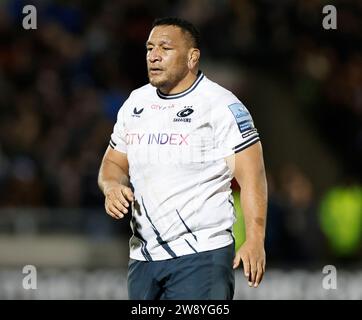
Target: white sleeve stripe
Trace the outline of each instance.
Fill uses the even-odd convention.
[[[116,146],[117,146],[112,139],[109,141],[109,144],[113,150]]]
[[[249,142],[255,139],[255,138],[259,138],[259,136],[257,133],[256,135],[252,135],[254,136],[250,138],[249,139],[244,141],[238,145],[237,145],[232,149],[235,150],[236,150],[240,148],[241,147],[242,147]]]
[[[243,150],[252,145],[260,140],[259,137],[259,136],[256,137],[250,140],[244,144],[242,144],[239,148],[235,149],[235,153],[237,153]]]

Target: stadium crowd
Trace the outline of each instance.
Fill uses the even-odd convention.
[[[194,22],[201,30],[203,59],[231,63],[234,67],[246,66],[255,72],[265,74],[286,91],[292,90],[298,107],[305,116],[302,121],[309,122],[325,145],[332,152],[341,172],[336,184],[361,184],[362,142],[362,22],[359,18],[362,14],[362,3],[357,1],[334,1],[338,9],[338,31],[326,31],[321,27],[323,1],[262,1],[240,0],[208,1],[204,0],[142,1],[138,0],[118,1],[32,1],[37,10],[37,30],[22,29],[22,7],[28,3],[21,0],[0,2],[0,207],[90,207],[102,207],[104,199],[96,184],[100,161],[108,142],[119,107],[133,89],[147,83],[145,64],[145,43],[153,18],[168,15],[181,16]],[[294,163],[281,164],[281,168],[267,168],[270,194],[267,235],[267,249],[271,260],[314,261],[325,255],[326,239],[319,217],[319,209],[322,197],[332,186],[323,190],[315,190],[313,177],[307,175],[302,167]],[[241,94],[241,101],[251,95],[252,88],[246,83],[236,83],[233,90]],[[362,256],[358,245],[350,256]],[[263,127],[258,127],[259,111],[254,119],[259,130],[263,133]],[[262,136],[263,144],[268,148],[268,138]],[[271,101],[268,107],[272,108],[278,101]]]

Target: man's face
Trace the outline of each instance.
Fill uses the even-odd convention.
[[[148,74],[149,80],[152,85],[158,88],[171,89],[179,83],[188,73],[188,51],[190,48],[190,44],[187,40],[186,36],[180,28],[176,26],[157,26],[152,29],[146,44],[147,50],[147,57],[146,55]]]

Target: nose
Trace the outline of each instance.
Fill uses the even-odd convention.
[[[159,50],[155,47],[153,48],[147,52],[147,60],[152,63],[156,62],[161,60],[161,58]]]

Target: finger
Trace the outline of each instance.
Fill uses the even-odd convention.
[[[244,274],[247,279],[250,275],[250,267],[249,258],[247,257],[243,257],[242,259],[243,263]]]
[[[124,214],[128,213],[128,208],[127,210],[128,205],[127,203],[127,207],[124,206],[120,200],[116,199],[112,201],[111,204],[117,208],[120,212]]]
[[[107,197],[105,201],[106,208],[107,208],[117,215],[118,215],[118,211],[121,212],[121,214],[124,208],[124,207],[120,201],[117,197],[116,195],[112,195],[108,197]],[[113,209],[113,208],[115,207],[117,210],[115,213]]]
[[[257,272],[255,281],[254,286],[254,287],[258,287],[258,286],[262,279],[264,273],[263,271],[263,267],[262,263],[258,262],[260,263],[257,263]]]
[[[233,269],[235,269],[239,267],[240,262],[241,258],[239,254],[236,254],[235,258],[234,256],[233,265]]]
[[[126,200],[130,201],[131,202],[135,201],[134,200],[134,196],[132,190],[128,187],[126,187],[122,189],[122,192]]]
[[[123,207],[127,208],[129,207],[129,203],[126,198],[124,194],[123,193],[122,189],[120,189],[116,194],[116,195],[115,199],[111,198],[113,199],[111,200],[118,200],[121,204]]]
[[[105,200],[105,209],[107,214],[111,216],[111,217],[115,219],[119,219],[120,218],[109,210],[109,206],[108,202],[109,202],[107,198]]]
[[[124,214],[113,205],[111,203],[108,208],[110,212],[120,218],[123,218],[124,216]]]
[[[119,219],[119,217],[114,214],[110,211],[108,211],[110,210],[106,208],[106,213],[110,216],[115,219]]]
[[[255,282],[257,270],[257,268],[255,260],[250,260],[250,269],[251,267],[249,286],[252,286]]]

